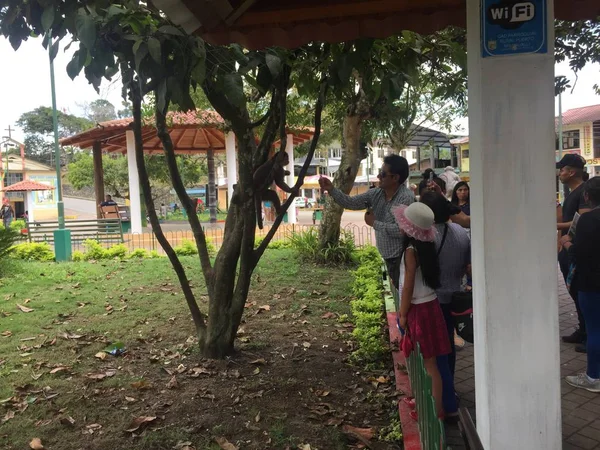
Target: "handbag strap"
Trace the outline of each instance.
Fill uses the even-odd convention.
[[[439,248],[437,254],[438,258],[440,254],[445,242],[447,236],[448,230],[448,224],[446,223],[445,225],[443,237]]]

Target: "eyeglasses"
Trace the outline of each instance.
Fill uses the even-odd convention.
[[[383,179],[387,177],[386,176],[390,175],[389,174],[383,171],[380,171],[377,176],[379,179]]]

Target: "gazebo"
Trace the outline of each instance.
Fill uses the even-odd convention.
[[[154,0],[155,4],[189,33],[197,33],[213,44],[239,43],[251,49],[272,46],[296,47],[315,40],[342,42],[362,37],[381,38],[400,33],[404,28],[425,34],[453,25],[467,28],[469,88],[469,121],[475,338],[475,378],[478,433],[486,450],[524,449],[529,450],[557,450],[562,448],[561,425],[557,268],[556,258],[554,89],[554,18],[566,20],[594,19],[600,16],[600,2],[596,0],[420,0],[221,0]]]
[[[236,146],[234,134],[226,130],[224,121],[220,115],[213,111],[198,111],[168,113],[169,133],[174,145],[175,153],[181,155],[206,154],[209,173],[209,190],[216,189],[214,176],[214,154],[225,152],[226,156],[228,195],[230,201],[233,191],[233,187],[237,180]],[[142,232],[141,207],[139,177],[135,155],[135,139],[131,126],[133,118],[125,118],[99,123],[96,127],[59,141],[64,146],[75,146],[83,149],[92,147],[94,162],[94,181],[96,201],[98,205],[104,198],[104,184],[102,162],[102,152],[126,154],[128,162],[131,220],[131,232],[135,234]],[[146,154],[163,154],[163,149],[151,119],[147,119],[142,132],[143,147]],[[292,184],[294,179],[293,154],[294,145],[298,145],[312,138],[313,130],[306,129],[302,130],[288,130],[287,149],[291,159],[289,180]],[[296,222],[295,211],[292,207],[289,216],[290,223]]]
[[[24,208],[28,216],[28,222],[34,222],[33,198],[30,198],[34,191],[47,191],[56,189],[52,186],[38,182],[26,179],[26,180],[21,181],[5,187],[1,190],[4,192],[24,192]]]

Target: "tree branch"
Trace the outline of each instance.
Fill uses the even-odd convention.
[[[321,121],[324,104],[329,85],[327,77],[324,75],[321,80],[319,96],[315,106],[314,132],[310,147],[303,166],[300,171],[294,188],[298,189],[303,184],[305,176],[309,168],[316,149],[321,131]],[[282,207],[282,213],[276,219],[273,225],[258,248],[254,252],[254,267],[257,264],[276,232],[283,219],[285,213],[293,202],[294,196],[290,195]]]
[[[192,229],[200,259],[202,269],[209,294],[211,294],[214,284],[213,271],[208,253],[205,234],[197,215],[196,210],[196,205],[193,205],[191,200],[187,193],[178,169],[172,141],[166,123],[166,105],[164,110],[160,110],[156,106],[156,122],[157,134],[162,143],[168,168],[170,173],[174,188],[188,215],[188,221]]]
[[[142,135],[141,91],[140,87],[133,79],[130,71],[129,73],[128,80],[131,93],[133,116],[133,131],[135,138],[135,150],[136,160],[140,177],[140,182],[144,196],[148,215],[155,235],[157,239],[167,255],[179,280],[182,290],[190,311],[199,336],[199,337],[206,332],[206,322],[205,317],[200,310],[186,275],[185,269],[181,263],[173,248],[165,236],[157,216],[152,196],[150,183],[144,157]]]
[[[271,113],[271,109],[269,109],[265,115],[257,121],[253,123],[248,126],[249,129],[253,129],[260,126],[270,117]]]

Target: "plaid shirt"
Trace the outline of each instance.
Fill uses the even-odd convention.
[[[409,205],[415,201],[414,194],[405,185],[401,185],[390,201],[386,200],[385,191],[380,188],[373,188],[364,193],[352,197],[335,188],[331,191],[331,195],[335,202],[346,209],[353,210],[362,210],[367,208],[367,202],[372,209],[375,219],[373,226],[375,233],[377,247],[382,257],[385,259],[395,258],[401,256],[404,237],[391,211],[393,207],[401,205]]]

